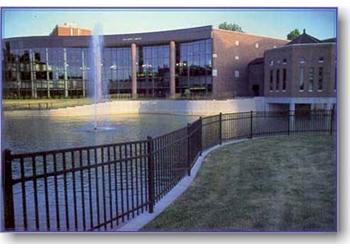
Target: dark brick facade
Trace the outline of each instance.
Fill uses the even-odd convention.
[[[266,50],[285,45],[289,41],[285,40],[260,36],[237,32],[213,29],[213,54],[218,56],[213,59],[213,69],[217,69],[217,76],[213,78],[213,87],[214,97],[224,97],[231,98],[237,96],[252,96],[253,94],[249,88],[248,83],[248,64],[253,60],[264,55]]]
[[[264,79],[265,77],[264,95],[271,97],[331,97],[336,95],[335,85],[336,79],[336,43],[316,43],[312,44],[300,44],[290,45],[280,48],[265,51],[264,68]],[[282,87],[283,75],[283,70],[286,70],[286,87],[284,91]],[[277,70],[279,70],[279,85],[277,90]],[[271,73],[273,74],[272,90],[271,88]]]

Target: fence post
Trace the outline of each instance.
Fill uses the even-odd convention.
[[[153,145],[153,141],[152,137],[148,136],[147,138],[148,160],[148,200],[149,208],[148,206],[149,212],[149,213],[153,213],[154,207],[154,166]]]
[[[220,111],[219,116],[219,143],[221,146],[222,142],[222,114]]]
[[[252,140],[253,136],[253,111],[250,111],[250,137]]]
[[[190,146],[191,148],[190,137],[190,129],[191,125],[189,122],[187,125],[187,169],[188,167],[187,173],[189,177],[191,174],[191,162],[190,158],[191,154],[190,153],[191,151]]]
[[[287,114],[288,118],[287,122],[288,124],[288,135],[290,135],[290,110],[288,110]]]
[[[334,108],[331,109],[330,122],[330,135],[334,134],[333,133],[333,126],[334,112]]]
[[[200,139],[199,145],[200,149],[199,147],[200,152],[200,156],[202,155],[203,145],[202,147],[202,142],[203,128],[202,122],[202,118],[201,116],[199,117],[200,123],[200,131],[199,129],[200,133],[200,137],[199,135]]]
[[[13,231],[15,227],[14,218],[13,192],[12,187],[12,159],[11,152],[8,148],[3,151],[2,164],[3,188],[4,210],[4,226],[6,231]]]

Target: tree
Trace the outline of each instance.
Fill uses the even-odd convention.
[[[220,29],[227,30],[228,30],[240,32],[244,32],[241,27],[242,26],[238,26],[240,25],[233,23],[229,23],[226,22],[219,24],[218,28]]]
[[[292,40],[298,37],[299,35],[300,37],[300,31],[297,29],[292,30],[287,36],[287,39],[290,40]]]

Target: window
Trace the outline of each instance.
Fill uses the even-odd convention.
[[[285,64],[287,64],[287,59],[285,59],[287,58],[283,59],[282,63]]]
[[[277,69],[276,72],[276,91],[279,91],[280,75],[280,69]]]
[[[178,92],[185,94],[186,89],[190,89],[192,95],[205,95],[209,94],[212,90],[212,57],[214,57],[212,50],[212,41],[213,40],[209,39],[192,42],[180,43],[178,47],[178,51],[177,62],[179,66],[176,69],[177,78],[178,82],[177,91]]]
[[[287,71],[284,67],[283,71],[282,86],[282,91],[285,91],[286,89],[287,75]]]
[[[270,70],[270,91],[274,90],[273,89],[273,70]]]
[[[324,57],[319,57],[319,58],[318,62],[321,63],[325,62],[324,61]]]
[[[256,43],[255,45],[255,49],[256,47],[258,50],[259,46],[259,43]]]
[[[235,78],[239,78],[240,74],[238,70],[235,70],[234,74]]]
[[[272,60],[270,60],[269,65],[272,66],[274,65],[274,61]]]
[[[235,41],[235,45],[238,46],[239,46],[239,41]]]
[[[239,56],[235,56],[235,60],[239,60]]]
[[[304,68],[302,67],[300,67],[300,74],[299,85],[299,89],[300,91],[304,91]]]
[[[129,46],[124,48],[120,47],[121,48],[103,48],[103,81],[108,84],[110,93],[131,93],[131,49]]]
[[[301,57],[300,60],[300,64],[304,64],[305,62],[305,58]]]
[[[318,74],[319,72],[318,77],[318,91],[322,91],[323,89],[323,67],[319,67]]]
[[[337,87],[337,65],[335,65],[335,70],[334,85],[334,91],[336,91]]]
[[[308,91],[311,91],[309,92],[313,91],[314,87],[314,67],[309,67],[309,80]]]

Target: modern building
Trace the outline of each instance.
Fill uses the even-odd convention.
[[[79,27],[78,26],[74,24],[65,23],[62,25],[56,25],[52,32],[51,31],[50,36],[88,36],[92,35],[92,34],[91,30]]]
[[[288,109],[293,110],[307,108],[305,109],[329,108],[336,103],[336,77],[337,73],[336,52],[336,39],[319,40],[307,34],[304,29],[303,34],[281,47],[265,51],[264,58],[259,58],[254,60],[248,65],[249,83],[249,87],[252,92],[256,91],[255,95],[260,95],[265,96],[265,102],[271,107],[277,109]]]
[[[248,84],[248,63],[257,58],[263,57],[265,52],[274,48],[280,48],[289,42],[286,40],[243,33],[216,29],[211,26],[145,33],[117,35],[103,35],[104,44],[102,66],[102,77],[103,85],[108,87],[109,94],[129,95],[133,97],[144,96],[171,98],[186,96],[204,96],[210,98],[231,98],[239,96],[254,96]],[[91,54],[89,48],[91,36],[69,26],[62,28],[58,25],[50,36],[22,37],[3,39],[4,60],[4,96],[52,97],[57,96],[87,96],[90,90],[90,60]]]

